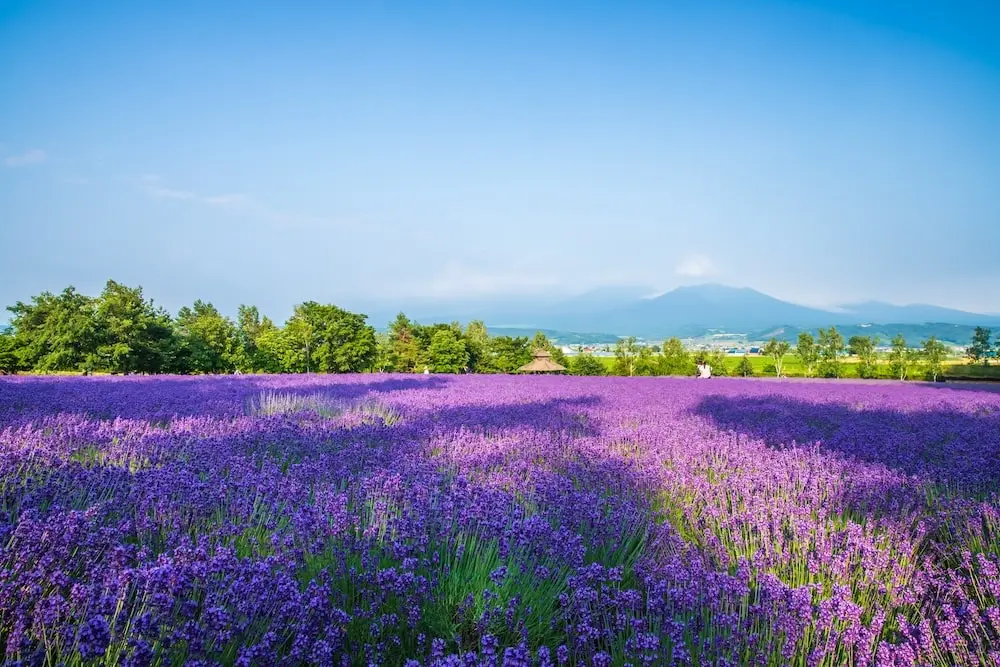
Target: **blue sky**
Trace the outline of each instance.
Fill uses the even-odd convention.
[[[5,304],[70,284],[95,295],[108,277],[138,285],[170,310],[201,297],[232,313],[240,302],[253,302],[282,320],[295,302],[313,299],[359,308],[424,299],[485,299],[493,296],[573,293],[604,285],[640,284],[661,290],[705,280],[749,287],[815,306],[872,298],[1000,311],[1000,3],[963,2],[420,3],[252,3],[0,2],[0,301]]]

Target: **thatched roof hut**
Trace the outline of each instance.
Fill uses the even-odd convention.
[[[551,359],[551,355],[546,350],[535,350],[532,361],[518,369],[518,373],[554,373],[565,372],[566,368],[555,362]]]

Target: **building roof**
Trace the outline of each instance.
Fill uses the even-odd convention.
[[[545,350],[536,350],[533,354],[533,360],[527,364],[519,368],[517,372],[531,373],[562,372],[567,369],[551,359],[551,355]]]

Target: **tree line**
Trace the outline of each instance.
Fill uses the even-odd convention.
[[[299,304],[283,327],[278,326],[252,306],[240,306],[236,322],[222,315],[212,304],[198,300],[180,309],[175,318],[145,297],[141,287],[130,287],[109,279],[99,297],[84,296],[71,286],[57,294],[46,292],[7,308],[12,313],[10,329],[0,337],[0,371],[146,373],[300,372],[304,371],[351,372],[369,369],[375,355],[375,331],[365,323],[365,317],[333,306],[310,302]]]
[[[881,353],[879,337],[872,336],[852,336],[847,341],[835,327],[818,330],[818,337],[807,331],[799,334],[795,348],[788,341],[772,338],[761,348],[761,355],[769,359],[769,364],[762,369],[756,367],[746,353],[733,366],[723,351],[689,351],[677,337],[666,340],[661,347],[640,345],[635,338],[621,339],[615,347],[614,363],[604,369],[612,374],[634,376],[667,375],[694,375],[697,364],[706,363],[711,366],[713,375],[751,376],[760,373],[782,377],[791,354],[801,365],[805,377],[844,378],[848,367],[853,368],[860,379],[887,377],[903,380],[921,378],[937,381],[942,377],[949,350],[947,346],[934,336],[922,341],[919,347],[910,347],[901,333],[892,338],[887,351]],[[988,367],[992,359],[1000,358],[1000,334],[992,341],[992,330],[977,326],[971,343],[964,353],[971,364]],[[595,360],[582,356],[572,359],[571,370],[577,374],[599,374],[584,371],[591,369]]]
[[[464,328],[458,322],[423,325],[411,320],[401,312],[390,325],[386,333],[377,335],[375,371],[410,373],[427,371],[437,373],[512,373],[530,361],[535,350],[546,350],[557,363],[567,367],[568,361],[563,352],[541,332],[537,332],[532,339],[525,336],[491,335],[484,323],[478,320],[468,323]]]
[[[667,339],[661,346],[642,345],[633,337],[619,339],[611,364],[586,352],[568,357],[540,331],[532,339],[524,336],[491,335],[483,321],[422,325],[400,313],[383,334],[375,331],[364,315],[350,312],[335,305],[310,301],[299,304],[281,327],[253,306],[240,305],[235,321],[221,314],[211,303],[197,300],[173,316],[143,295],[142,287],[130,287],[109,279],[99,297],[90,297],[69,286],[59,294],[46,292],[9,307],[12,327],[0,334],[0,372],[167,373],[342,373],[365,372],[512,373],[531,360],[534,350],[545,350],[571,374],[641,376],[664,375],[695,375],[696,364],[709,363],[714,375],[753,375],[758,371],[746,354],[732,368],[724,351],[689,351],[678,338]],[[936,381],[941,375],[948,348],[932,336],[918,348],[910,348],[901,334],[891,340],[885,364],[881,363],[878,337],[853,336],[847,341],[834,327],[800,334],[794,352],[806,376],[844,377],[845,355],[852,355],[858,378],[881,377],[887,367],[892,377],[905,379],[921,375]],[[965,354],[971,363],[986,366],[1000,354],[1000,333],[994,343],[991,329],[978,327]],[[782,377],[792,348],[789,342],[771,339],[761,351],[771,361],[762,372]]]
[[[363,372],[508,373],[529,362],[535,349],[545,349],[564,367],[568,362],[560,349],[539,332],[535,337],[491,336],[482,322],[421,325],[400,314],[385,333],[377,333],[363,314],[353,313],[334,305],[310,301],[299,304],[281,327],[253,306],[240,305],[235,321],[221,314],[213,304],[198,300],[173,316],[144,295],[141,287],[130,287],[109,279],[99,297],[90,297],[69,286],[57,295],[47,291],[10,307],[11,327],[0,334],[0,372],[72,372],[125,374],[257,373],[346,373]]]
[[[821,377],[843,377],[842,357],[845,353],[857,358],[856,369],[858,377],[865,379],[879,377],[881,355],[879,351],[880,341],[877,336],[853,336],[846,342],[835,327],[818,330],[818,340],[806,331],[799,335],[796,352],[804,367],[806,376],[811,376],[814,372]],[[934,336],[922,341],[920,347],[915,348],[908,346],[903,334],[898,334],[890,340],[885,360],[891,377],[904,380],[921,375],[936,382],[941,377],[948,354],[948,347]],[[965,356],[971,364],[988,367],[992,357],[1000,357],[1000,334],[994,344],[991,340],[992,332],[989,328],[976,327],[970,346],[965,349]],[[764,352],[773,354],[775,342],[770,341]]]
[[[844,372],[843,355],[847,354],[857,358],[856,369],[859,378],[870,379],[879,377],[879,338],[871,336],[852,336],[847,342],[834,326],[827,329],[819,329],[817,340],[808,332],[800,333],[796,350],[807,377],[816,376],[828,378],[841,378]],[[948,351],[947,347],[934,336],[922,341],[921,348],[910,348],[901,333],[891,339],[887,360],[890,376],[906,381],[920,371],[929,379],[936,381],[941,376]],[[773,354],[770,342],[765,350]]]

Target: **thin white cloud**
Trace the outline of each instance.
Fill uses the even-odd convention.
[[[223,195],[219,195],[203,197],[202,200],[206,203],[216,206],[237,206],[250,203],[247,197],[241,194],[225,194]]]
[[[151,196],[161,198],[181,200],[194,200],[198,198],[193,192],[162,187],[148,187],[144,190]]]
[[[565,282],[561,277],[554,275],[546,275],[525,271],[502,271],[498,272],[486,271],[460,263],[451,262],[426,280],[420,281],[408,280],[404,283],[394,284],[386,291],[394,296],[449,299],[458,298],[469,298],[550,292],[553,289],[565,291]]]
[[[143,174],[139,179],[139,189],[150,197],[186,201],[194,201],[214,205],[225,205],[246,200],[242,195],[234,194],[203,196],[189,190],[180,189],[167,185],[163,178],[156,174]]]
[[[277,211],[261,205],[257,205],[255,209],[260,216],[278,227],[287,228],[316,228],[325,227],[337,224],[337,221],[318,216],[313,216]]]
[[[698,253],[694,253],[687,256],[676,266],[675,271],[678,275],[693,277],[703,277],[711,274],[714,270],[714,265],[710,257],[706,255]]]
[[[143,193],[152,198],[194,202],[215,208],[237,211],[265,220],[279,227],[320,227],[335,224],[331,219],[313,216],[307,216],[275,210],[243,194],[237,193],[230,193],[214,195],[202,195],[193,191],[174,188],[168,185],[162,177],[156,174],[149,173],[139,176],[138,187]]]
[[[155,174],[145,174],[140,177],[140,189],[150,197],[179,200],[195,200],[198,198],[193,192],[169,187],[164,183],[162,178]]]
[[[17,167],[38,164],[45,162],[48,157],[46,152],[41,149],[31,149],[21,154],[9,156],[5,158],[4,162],[7,167]]]

